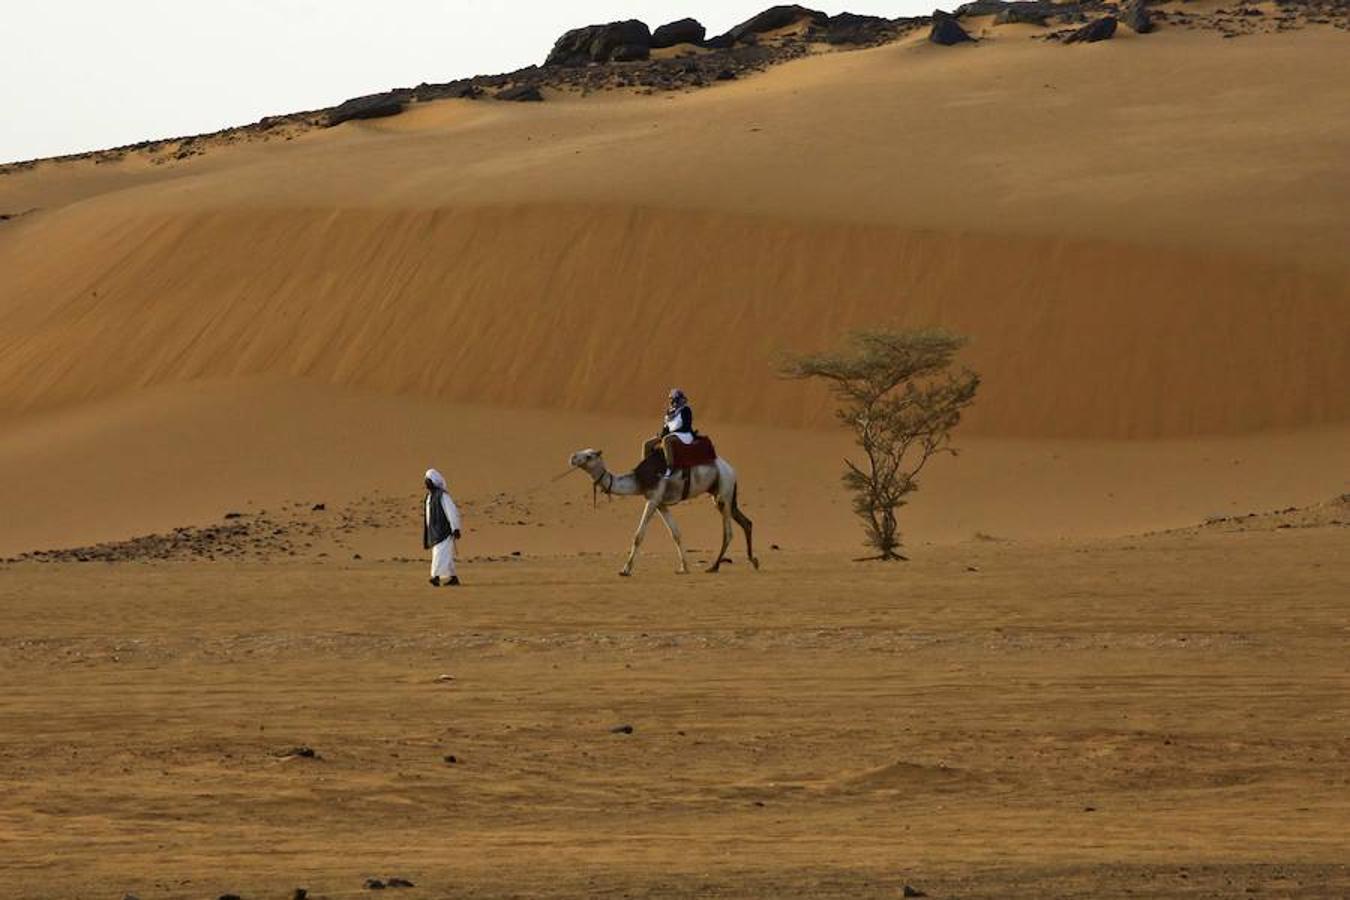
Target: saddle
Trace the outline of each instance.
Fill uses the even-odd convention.
[[[686,492],[689,485],[688,470],[697,466],[716,464],[717,456],[715,449],[710,439],[698,434],[689,446],[679,442],[674,442],[674,468],[677,474],[682,472],[685,476]],[[666,468],[666,460],[661,450],[657,449],[638,465],[634,470],[634,475],[641,489],[646,492],[657,486]]]

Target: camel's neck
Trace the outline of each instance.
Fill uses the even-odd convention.
[[[589,467],[588,471],[599,487],[608,493],[618,495],[640,495],[644,493],[640,488],[632,472],[620,475],[609,472],[603,464],[597,462],[593,467]]]

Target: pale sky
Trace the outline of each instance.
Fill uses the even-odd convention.
[[[771,0],[635,0],[628,2],[533,0],[338,0],[45,0],[7,3],[0,25],[0,163],[199,133],[252,122],[264,116],[333,105],[350,97],[424,82],[443,82],[470,75],[500,73],[543,61],[554,40],[569,27],[636,17],[652,26],[693,15],[715,35],[773,4]],[[931,12],[931,0],[859,0],[847,3],[808,4],[832,14],[845,10],[891,17]]]

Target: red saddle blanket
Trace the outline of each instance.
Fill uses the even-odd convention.
[[[714,464],[718,458],[713,444],[708,437],[700,435],[695,437],[692,444],[686,445],[678,441],[673,442],[674,469],[685,469],[697,466]]]

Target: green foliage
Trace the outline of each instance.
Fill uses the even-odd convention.
[[[845,459],[844,485],[854,494],[853,509],[863,521],[868,545],[877,550],[881,559],[903,559],[896,511],[905,504],[907,495],[918,488],[918,476],[932,457],[956,453],[950,442],[951,431],[958,425],[963,410],[973,402],[980,382],[979,376],[969,368],[951,369],[955,355],[966,339],[939,329],[904,331],[872,329],[851,332],[841,350],[788,357],[779,369],[786,378],[825,378],[840,404],[836,414],[844,425],[852,429],[864,456],[860,463]]]

